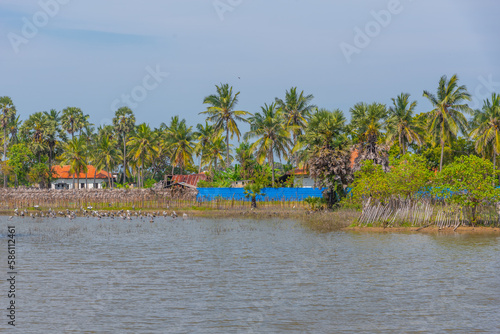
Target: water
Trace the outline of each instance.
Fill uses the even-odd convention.
[[[500,238],[495,236],[349,233],[341,232],[319,234],[290,221],[219,220],[201,219],[158,219],[152,224],[147,221],[99,220],[80,218],[70,221],[64,218],[48,220],[42,219],[16,218],[9,222],[0,217],[0,289],[2,314],[0,332],[39,333],[353,333],[449,332],[453,333],[500,332]],[[7,325],[6,273],[7,225],[15,225],[18,268],[16,284],[16,331]]]

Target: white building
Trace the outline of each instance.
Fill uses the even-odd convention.
[[[53,179],[51,183],[51,189],[74,189],[74,184],[76,184],[76,189],[82,189],[103,188],[103,184],[108,184],[108,177],[112,179],[114,177],[109,173],[102,170],[98,171],[91,165],[87,165],[87,173],[80,173],[77,175],[70,173],[70,166],[52,166],[52,173]]]

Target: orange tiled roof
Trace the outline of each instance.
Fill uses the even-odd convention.
[[[53,178],[58,179],[73,179],[73,174],[70,173],[70,165],[62,166],[55,165],[57,166],[52,166],[52,172]],[[109,173],[105,171],[101,170],[100,171],[96,171],[95,167],[91,165],[88,165],[87,168],[88,169],[87,173],[87,178],[94,178],[94,173],[96,179],[108,179],[108,175],[111,179],[113,176]],[[78,175],[74,175],[75,178],[86,179],[86,174],[83,172]]]

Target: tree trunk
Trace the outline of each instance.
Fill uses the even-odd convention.
[[[229,133],[228,122],[226,121],[226,154],[226,169],[229,168],[229,137]]]
[[[496,158],[497,154],[496,147],[496,143],[494,143],[493,154],[493,159],[494,171],[496,171]],[[493,186],[495,185],[493,181]],[[500,176],[499,177],[500,179]]]
[[[198,174],[201,174],[202,164],[203,154],[203,150],[200,157],[200,162]]]
[[[440,173],[442,170],[443,161],[444,151],[444,140],[442,140],[441,143],[441,150],[440,165]]]
[[[6,163],[6,159],[7,141],[6,132],[6,128],[4,125],[3,133],[4,137],[3,139],[4,143],[3,160],[4,164]],[[4,181],[4,186],[2,187],[6,188],[7,186],[7,176],[5,172],[5,167],[3,171],[2,170]]]
[[[76,189],[75,184],[75,174],[73,174],[73,186],[74,188],[72,189]]]
[[[253,208],[257,208],[256,200],[256,196],[252,195],[251,200],[251,207]]]
[[[49,175],[48,186],[49,190],[51,188],[52,170],[51,171],[52,163],[52,152],[53,148],[52,145],[49,145]]]
[[[109,171],[109,167],[107,163],[106,161],[106,170],[108,173],[108,182],[110,190],[112,188],[112,184],[111,177],[110,178],[111,173]]]
[[[125,133],[123,133],[123,153],[124,151],[123,160],[123,185],[125,185],[126,179],[126,144]]]
[[[275,183],[275,176],[274,163],[274,159],[272,147],[271,146],[270,154],[269,152],[270,156],[272,172],[272,186],[274,189]]]

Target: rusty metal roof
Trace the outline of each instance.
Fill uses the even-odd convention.
[[[191,175],[173,175],[172,180],[174,182],[181,183],[185,183],[196,187],[199,181],[202,180],[207,180],[207,176],[204,174],[195,174]]]

